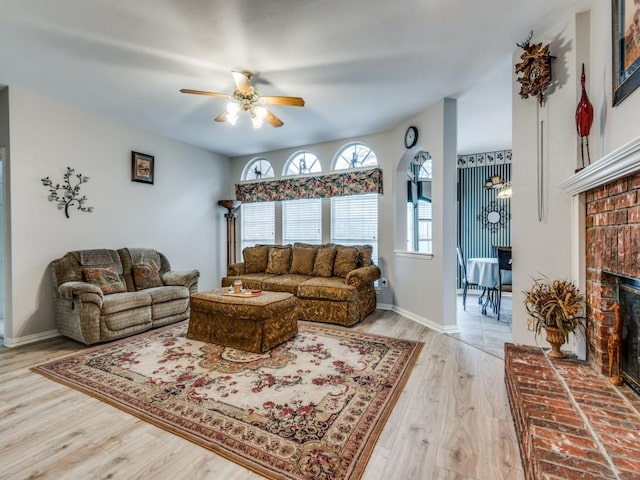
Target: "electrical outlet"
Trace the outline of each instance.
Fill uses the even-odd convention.
[[[388,287],[388,281],[386,277],[382,277],[381,279],[381,283],[382,287]]]
[[[535,331],[534,319],[531,317],[527,317],[527,329],[530,331]]]

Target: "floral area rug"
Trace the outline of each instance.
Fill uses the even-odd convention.
[[[78,353],[34,368],[36,372],[93,396],[213,451],[268,478],[313,479],[356,479],[361,477],[376,441],[405,383],[421,349],[422,343],[377,336],[321,324],[301,322],[296,337],[264,354],[255,354],[186,338],[187,326],[185,322]]]

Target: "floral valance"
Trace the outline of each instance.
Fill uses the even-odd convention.
[[[355,195],[374,193],[383,194],[382,168],[377,167],[372,169],[354,170],[315,176],[299,177],[291,177],[284,179],[253,182],[249,182],[236,185],[236,199],[244,203],[277,201]]]

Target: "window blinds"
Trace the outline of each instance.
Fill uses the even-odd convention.
[[[258,244],[275,244],[275,202],[263,202],[259,203],[241,204],[241,249]]]
[[[373,262],[378,264],[378,194],[367,194],[358,196],[336,197],[331,198],[331,241],[338,244],[349,245],[371,244],[373,248]]]
[[[283,242],[286,244],[298,242],[317,244],[322,244],[322,199],[303,199],[301,200],[282,201],[283,230]]]

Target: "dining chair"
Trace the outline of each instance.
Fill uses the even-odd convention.
[[[503,280],[503,271],[512,271],[512,251],[511,247],[505,247],[497,246],[498,269],[499,271],[498,278],[499,282],[497,292],[497,320],[500,321],[501,302],[502,292],[512,292],[512,285],[511,280],[507,281]]]
[[[465,260],[461,248],[457,245],[457,252],[458,262],[460,266],[463,277],[462,279],[463,283],[463,310],[467,311],[466,310],[466,303],[467,291],[469,286],[478,286],[478,284],[476,283],[469,282],[467,272]]]

